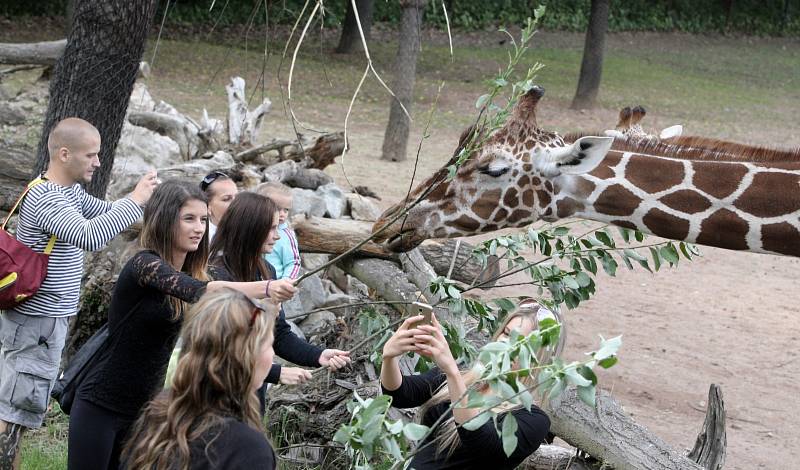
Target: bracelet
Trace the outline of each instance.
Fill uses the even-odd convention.
[[[267,282],[265,292],[267,298],[270,298],[269,289],[270,284],[272,280],[267,280]]]

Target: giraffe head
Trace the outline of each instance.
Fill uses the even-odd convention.
[[[545,90],[535,86],[520,98],[504,126],[489,135],[479,129],[470,128],[463,133],[457,148],[448,164],[414,189],[407,199],[385,211],[374,226],[373,231],[384,229],[376,238],[375,242],[385,242],[388,248],[395,251],[408,251],[426,239],[456,237],[488,232],[502,228],[524,226],[539,219],[552,220],[558,218],[552,196],[562,187],[573,183],[573,176],[590,172],[600,163],[609,149],[613,140],[609,137],[583,137],[568,145],[558,134],[538,128],[536,112],[537,105]],[[448,166],[454,163],[464,149],[471,150],[469,158],[458,168],[454,178],[448,178]],[[408,203],[420,200],[406,215],[393,222],[394,218]]]

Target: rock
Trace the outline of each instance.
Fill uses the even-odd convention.
[[[295,335],[304,340],[306,339],[306,335],[302,329],[294,322],[289,320],[286,321],[289,325],[291,330]]]
[[[293,206],[290,217],[296,214],[306,214],[312,216],[323,217],[327,210],[325,200],[313,191],[305,189],[296,188],[292,188]]]
[[[0,125],[19,125],[25,123],[26,119],[26,114],[19,104],[15,102],[2,100],[4,101],[0,101]]]
[[[298,168],[295,172],[284,180],[284,183],[290,186],[299,188],[315,190],[322,186],[332,183],[332,177],[321,170],[317,169]]]
[[[374,222],[379,218],[382,213],[382,211],[371,199],[355,193],[347,193],[346,197],[349,209],[349,214],[354,220],[358,220]]]
[[[139,64],[139,68],[137,74],[137,79],[141,78],[142,79],[150,78],[149,77],[151,73],[151,68],[149,63],[145,61],[141,61]]]
[[[298,287],[298,291],[292,299],[282,303],[287,319],[290,319],[304,315],[305,313],[321,306],[326,300],[326,294],[319,275],[312,275],[303,281]]]
[[[326,254],[316,253],[302,253],[301,256],[302,265],[306,270],[311,271],[323,265],[329,261],[330,255]]]
[[[361,297],[369,297],[369,287],[358,279],[352,276],[347,275],[347,289],[342,289],[346,292],[352,295],[357,295]]]
[[[325,308],[335,313],[336,316],[341,317],[349,317],[355,312],[351,311],[357,307],[342,308],[342,306],[358,302],[356,298],[346,294],[330,294],[320,308]]]
[[[222,151],[216,151],[210,159],[198,159],[164,168],[159,168],[159,177],[163,180],[174,178],[192,181],[199,182],[203,177],[212,171],[216,170],[227,171],[235,167],[235,162],[233,158],[229,153]]]
[[[325,270],[325,277],[331,280],[338,289],[345,292],[349,292],[348,276],[341,268],[334,264]]]
[[[146,86],[142,83],[136,82],[131,95],[127,112],[150,112],[154,111],[156,104],[149,92]]]
[[[292,160],[287,160],[268,166],[263,172],[264,180],[272,182],[285,182],[289,177],[297,172],[297,163]]]
[[[263,177],[262,174],[256,171],[250,166],[245,166],[238,171],[242,179],[241,184],[242,188],[246,190],[252,189],[263,181]]]
[[[344,293],[334,282],[329,279],[323,278],[322,281],[326,291],[329,295],[338,294],[344,294]]]
[[[122,134],[116,148],[112,173],[112,178],[107,191],[108,198],[113,200],[124,196],[132,190],[141,177],[149,170],[168,167],[182,160],[178,144],[169,138],[148,129],[132,125],[126,121],[123,126]],[[163,180],[165,176],[159,176]]]
[[[322,311],[312,313],[305,318],[299,325],[300,329],[309,337],[327,334],[333,329],[336,321],[336,315],[330,311],[324,310]]]
[[[347,207],[347,199],[346,199],[343,191],[333,183],[318,187],[315,192],[324,199],[326,209],[325,216],[335,219],[341,218],[344,214]]]
[[[156,112],[184,118],[186,117],[181,113],[173,106],[166,102],[162,100],[155,105],[153,111]]]

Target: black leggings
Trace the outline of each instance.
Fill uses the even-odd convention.
[[[76,397],[71,410],[69,425],[68,450],[68,470],[118,470],[121,451],[128,433],[136,418],[118,414]]]

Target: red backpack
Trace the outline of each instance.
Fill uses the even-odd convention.
[[[4,310],[13,308],[25,301],[37,292],[46,276],[49,256],[57,238],[52,234],[43,254],[36,252],[19,241],[5,230],[6,226],[14,212],[19,206],[30,189],[46,181],[43,177],[39,177],[29,183],[12,208],[0,229],[0,309]]]

